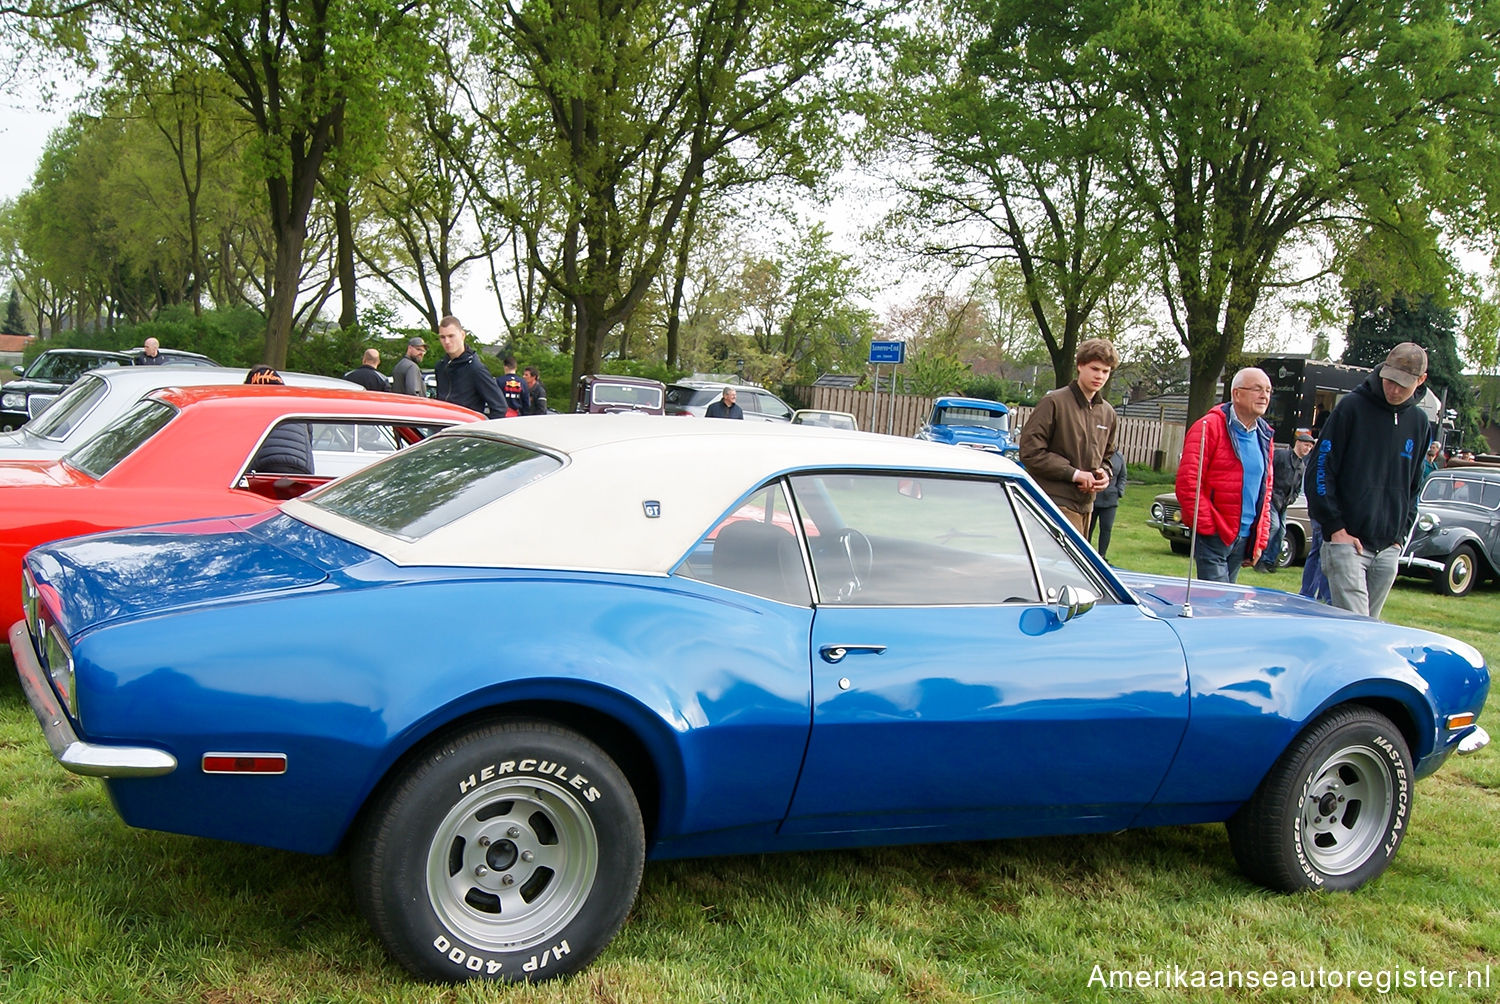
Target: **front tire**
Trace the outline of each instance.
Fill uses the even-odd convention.
[[[644,832],[638,803],[624,774],[600,748],[574,732],[543,722],[508,722],[477,727],[430,748],[397,773],[372,804],[357,839],[352,862],[355,894],[365,915],[395,960],[420,978],[448,982],[477,978],[542,981],[578,971],[600,953],[622,926],[638,891],[644,863]]]
[[[1404,738],[1386,717],[1361,706],[1347,706],[1330,711],[1307,728],[1278,759],[1252,797],[1227,823],[1231,847],[1238,864],[1250,879],[1284,892],[1311,889],[1353,890],[1379,875],[1393,858],[1406,833],[1411,804],[1413,778],[1410,754]]]
[[[1169,543],[1171,549],[1174,554],[1182,555],[1186,555],[1190,553],[1190,545],[1187,541],[1170,540]]]
[[[1473,588],[1478,578],[1478,567],[1476,553],[1470,544],[1461,544],[1450,553],[1434,581],[1437,591],[1445,595],[1458,597],[1467,595]]]

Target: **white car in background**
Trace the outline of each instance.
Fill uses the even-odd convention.
[[[247,369],[229,367],[122,367],[91,370],[71,384],[46,410],[16,430],[0,434],[0,460],[56,459],[89,439],[146,394],[162,387],[243,384]],[[338,378],[290,372],[281,375],[290,386],[360,389],[356,384]]]

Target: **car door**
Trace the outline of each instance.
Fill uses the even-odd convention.
[[[818,529],[807,537],[818,593],[811,639],[813,725],[804,767],[782,832],[908,831],[911,840],[1122,828],[1151,799],[1177,748],[1187,720],[1187,675],[1183,652],[1169,627],[1116,591],[1042,506],[1005,480],[874,474],[828,475],[791,478],[797,507]],[[1071,617],[1057,605],[1065,585],[1099,595],[1096,605]]]

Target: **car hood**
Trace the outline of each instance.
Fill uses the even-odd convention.
[[[1257,614],[1292,615],[1348,619],[1359,615],[1291,593],[1236,584],[1192,580],[1190,593],[1188,579],[1116,570],[1116,575],[1150,610],[1164,617],[1181,616],[1184,600],[1190,600],[1193,616],[1244,616]]]
[[[939,425],[927,427],[928,436],[935,441],[953,444],[971,444],[995,447],[1006,447],[1011,444],[1009,433],[981,426]]]
[[[42,583],[67,597],[61,625],[69,635],[124,617],[137,617],[186,606],[208,604],[228,599],[243,599],[320,584],[330,576],[324,567],[283,547],[272,537],[256,530],[274,522],[296,522],[273,514],[201,520],[77,537],[35,549],[28,557]]]

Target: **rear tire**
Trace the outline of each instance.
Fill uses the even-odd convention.
[[[396,962],[422,979],[449,982],[478,978],[543,981],[578,971],[599,954],[623,925],[638,891],[644,863],[644,833],[638,803],[624,774],[598,746],[568,730],[545,722],[509,722],[480,726],[427,749],[396,773],[371,806],[356,841],[352,862],[354,892],[362,910]]]
[[[1254,881],[1282,892],[1315,889],[1353,890],[1379,875],[1393,858],[1406,833],[1411,804],[1413,779],[1410,754],[1404,738],[1388,719],[1366,707],[1351,705],[1332,710],[1307,727],[1278,759],[1255,792],[1227,823],[1231,848],[1241,869]]]
[[[1437,591],[1445,595],[1458,597],[1467,595],[1474,587],[1479,576],[1479,569],[1476,553],[1471,545],[1466,543],[1458,546],[1448,556],[1441,571],[1435,577],[1434,584]]]
[[[1281,553],[1278,557],[1278,568],[1285,568],[1298,563],[1303,559],[1305,544],[1300,529],[1289,523],[1284,530]]]

